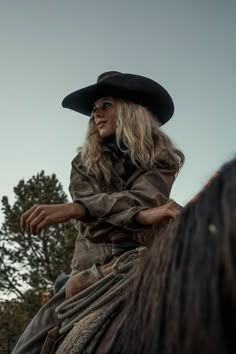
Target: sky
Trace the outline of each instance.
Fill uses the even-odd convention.
[[[178,148],[184,152],[186,161],[172,189],[171,197],[183,205],[199,191],[210,177],[221,165],[235,156],[236,150],[235,138],[236,124],[234,105],[236,101],[236,0],[230,0],[94,0],[42,0],[38,1],[26,0],[0,0],[0,46],[1,50],[0,69],[0,164],[1,168],[0,181],[0,198],[7,195],[12,205],[14,201],[13,189],[21,179],[27,180],[42,170],[47,174],[55,173],[67,193],[68,189],[71,161],[76,154],[76,148],[83,143],[89,118],[61,107],[61,100],[71,92],[96,82],[98,76],[103,72],[112,70],[141,75],[149,77],[163,85],[171,95],[175,104],[175,115],[163,128]],[[0,213],[0,224],[4,218]]]

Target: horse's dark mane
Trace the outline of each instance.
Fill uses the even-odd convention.
[[[236,325],[236,193],[236,159],[223,166],[218,176],[202,191],[195,202],[189,204],[162,238],[155,241],[151,249],[141,263],[137,275],[127,317],[117,335],[112,353],[159,354],[227,354],[236,352],[236,337],[234,333]]]

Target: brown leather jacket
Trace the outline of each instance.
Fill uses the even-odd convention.
[[[69,190],[74,202],[79,202],[83,204],[87,211],[86,221],[75,221],[75,226],[79,232],[75,246],[75,250],[72,262],[72,273],[89,267],[96,262],[103,263],[108,256],[111,255],[111,242],[123,240],[136,240],[147,245],[147,233],[149,239],[152,237],[150,229],[135,222],[133,218],[138,212],[144,209],[156,207],[162,205],[169,197],[172,185],[174,181],[175,177],[173,173],[155,166],[150,170],[146,170],[140,169],[134,166],[127,155],[123,155],[119,159],[113,151],[107,148],[107,152],[112,154],[113,168],[111,182],[110,184],[104,183],[104,180],[91,175],[87,175],[80,161],[80,154],[77,155],[72,162],[71,178]]]

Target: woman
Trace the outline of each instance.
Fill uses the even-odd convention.
[[[48,205],[35,205],[22,215],[21,223],[22,229],[35,235],[49,225],[74,219],[79,233],[72,262],[72,275],[66,286],[66,296],[72,296],[94,282],[98,278],[110,272],[114,257],[141,245],[151,245],[152,233],[150,227],[155,221],[160,210],[159,216],[175,216],[176,209],[158,209],[168,201],[173,182],[184,160],[184,156],[179,150],[175,149],[167,136],[159,130],[159,126],[164,124],[173,116],[174,106],[171,97],[163,87],[154,81],[141,76],[116,72],[108,72],[99,76],[97,83],[74,92],[63,100],[63,106],[92,117],[90,119],[86,142],[72,162],[70,190],[73,202],[68,204]],[[54,310],[64,299],[65,291],[63,289],[41,309],[23,334],[13,353],[26,353],[39,352],[44,342],[47,332],[59,323]],[[81,272],[92,266],[92,271]]]

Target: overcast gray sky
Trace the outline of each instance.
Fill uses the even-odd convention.
[[[236,151],[235,137],[236,125],[234,105],[236,101],[236,0],[149,0],[145,1],[133,0],[63,0],[38,1],[26,0],[0,0],[0,43],[1,47],[0,74],[0,95],[1,99],[0,112],[0,162],[1,170],[0,197],[7,195],[13,204],[13,189],[23,177],[26,181],[43,168],[47,174],[56,173],[66,192],[68,188],[71,161],[75,155],[76,147],[82,144],[88,121],[86,117],[62,108],[61,101],[68,93],[95,82],[100,73],[111,70],[115,70],[147,76],[161,83],[171,94],[175,103],[175,113],[173,118],[163,129],[186,155],[186,162],[174,185],[171,197],[181,204],[186,203],[203,185],[219,166],[234,156]]]

